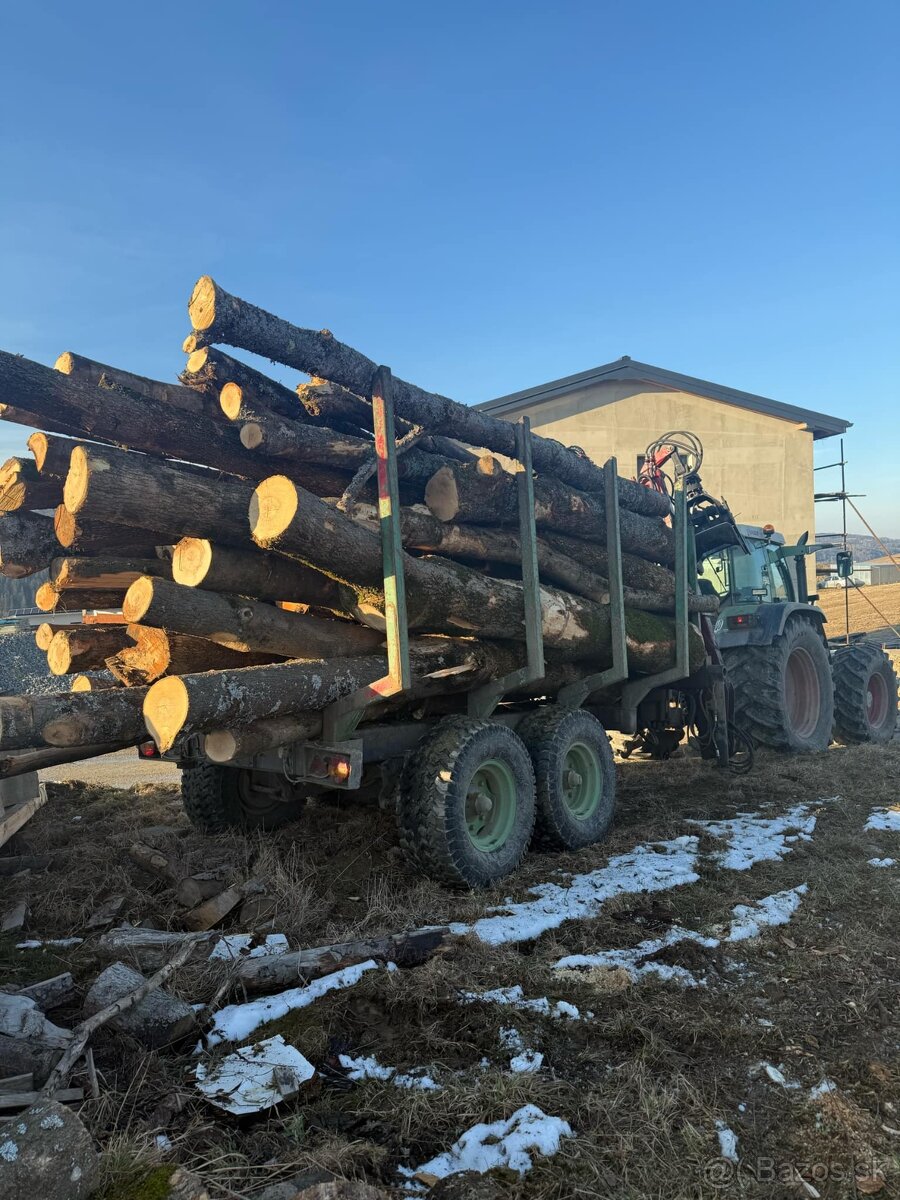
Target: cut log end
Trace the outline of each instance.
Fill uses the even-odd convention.
[[[189,355],[186,366],[186,372],[192,374],[198,373],[206,367],[209,356],[209,348],[204,347],[195,350]]]
[[[69,471],[65,482],[63,494],[63,503],[65,508],[70,514],[75,515],[82,509],[86,502],[89,488],[90,474],[88,453],[84,446],[76,445],[72,452]]]
[[[153,600],[154,581],[151,576],[142,576],[131,584],[126,593],[123,603],[123,615],[126,621],[133,623],[139,623],[147,612]]]
[[[195,330],[202,331],[209,329],[214,323],[216,318],[216,298],[217,288],[211,277],[204,275],[197,282],[193,290],[188,308],[189,317]]]
[[[207,539],[193,538],[183,538],[176,546],[173,558],[173,580],[182,585],[195,587],[200,586],[210,570],[213,559],[213,543]]]
[[[236,420],[239,415],[243,401],[243,388],[235,382],[226,382],[220,392],[219,401],[222,412],[230,420]]]
[[[179,676],[170,676],[156,682],[149,690],[144,700],[143,711],[144,719],[148,730],[162,753],[167,752],[172,746],[187,720],[189,709],[189,691]]]
[[[257,422],[248,422],[241,427],[240,436],[240,440],[243,446],[249,450],[253,450],[259,447],[263,443],[264,435],[262,428]]]
[[[451,468],[442,466],[429,480],[425,490],[425,502],[431,513],[440,520],[446,522],[454,520],[460,509],[459,493],[456,479]]]
[[[75,360],[72,352],[66,351],[59,356],[54,364],[54,368],[62,373],[69,374],[73,373],[75,365]]]
[[[231,730],[219,730],[206,734],[204,741],[204,752],[211,761],[217,763],[227,763],[234,759],[238,751],[238,739]]]
[[[267,478],[258,485],[251,500],[249,512],[250,526],[252,537],[258,544],[266,544],[277,539],[290,525],[298,509],[300,497],[297,487],[293,481],[284,476],[279,475]]]
[[[51,643],[56,632],[55,627],[50,623],[46,622],[39,625],[35,633],[35,641],[38,648],[45,652],[49,649]]]

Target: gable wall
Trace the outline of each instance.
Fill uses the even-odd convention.
[[[595,384],[530,408],[525,406],[506,416],[513,420],[527,412],[535,431],[569,445],[579,445],[599,464],[613,454],[619,459],[619,474],[634,478],[638,457],[653,440],[670,430],[683,429],[699,435],[705,454],[701,477],[708,492],[727,501],[739,522],[760,525],[770,522],[792,543],[805,529],[814,535],[813,434],[793,423],[680,391],[666,391],[631,381],[611,381]]]

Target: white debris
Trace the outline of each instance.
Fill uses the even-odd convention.
[[[538,1071],[543,1063],[544,1057],[543,1053],[532,1049],[525,1049],[519,1054],[512,1057],[510,1061],[510,1070],[514,1073],[534,1073]]]
[[[881,808],[873,810],[864,826],[864,830],[882,830],[900,832],[900,807],[893,807],[889,808]]]
[[[809,1093],[810,1099],[817,1099],[824,1095],[832,1092],[836,1090],[836,1084],[832,1081],[824,1078],[821,1082],[810,1089]]]
[[[737,1150],[738,1140],[737,1135],[720,1120],[717,1120],[716,1127],[720,1150],[720,1157],[730,1162],[736,1163],[739,1161]]]
[[[800,1085],[797,1081],[788,1081],[782,1070],[769,1062],[763,1061],[758,1064],[756,1069],[765,1073],[769,1080],[789,1090],[799,1089]]]
[[[9,1162],[17,1161],[18,1156],[18,1144],[11,1140],[5,1140],[0,1146],[0,1159]]]
[[[574,1005],[564,1000],[551,1002],[547,997],[525,999],[521,985],[515,985],[511,987],[495,989],[483,992],[462,992],[459,997],[462,1003],[484,1002],[510,1006],[525,1011],[530,1011],[557,1019],[567,1018],[573,1020],[581,1020],[580,1010]]]
[[[23,950],[33,950],[47,947],[66,948],[70,948],[81,944],[84,939],[79,937],[71,937],[67,938],[42,940],[29,940],[16,944],[16,949]]]
[[[156,1148],[163,1152],[167,1152],[173,1150],[173,1144],[170,1138],[165,1133],[161,1133],[155,1136],[155,1144]]]
[[[239,958],[254,958],[269,955],[280,955],[286,953],[289,948],[288,938],[282,933],[267,934],[263,943],[253,946],[255,935],[247,933],[223,935],[215,944],[209,956],[209,960],[229,960]]]
[[[373,1056],[365,1057],[354,1057],[340,1053],[338,1057],[340,1064],[348,1070],[348,1078],[355,1081],[363,1079],[372,1079],[380,1081],[390,1081],[394,1086],[415,1090],[441,1090],[441,1085],[424,1073],[424,1067],[408,1073],[399,1073],[396,1068],[383,1065]]]
[[[709,835],[729,843],[725,849],[713,855],[714,861],[725,868],[735,870],[749,870],[756,862],[782,860],[798,841],[809,841],[816,824],[816,816],[810,814],[810,805],[799,804],[795,806],[780,818],[767,818],[758,814],[742,813],[735,818],[718,821],[693,820],[689,823],[702,828]]]
[[[3,997],[4,1002],[0,1010],[0,1034],[17,1039],[34,1039],[50,1047],[63,1048],[67,1046],[72,1037],[71,1031],[51,1023],[32,998],[20,995],[10,994]]]
[[[736,905],[733,910],[734,920],[726,940],[733,943],[759,936],[763,928],[788,923],[800,905],[801,897],[807,893],[809,886],[805,883],[793,888],[763,898],[752,905]]]
[[[887,868],[896,865],[896,860],[890,857],[884,858],[876,858],[868,859],[868,865],[878,868]]]
[[[570,1125],[563,1119],[547,1115],[535,1105],[527,1104],[507,1119],[488,1124],[477,1124],[464,1133],[450,1150],[432,1159],[416,1169],[400,1167],[399,1172],[408,1179],[435,1180],[468,1171],[483,1173],[496,1168],[508,1168],[522,1175],[533,1166],[532,1151],[549,1157],[558,1152],[561,1138],[574,1136]]]
[[[362,963],[352,965],[313,981],[309,984],[241,1004],[233,1004],[220,1009],[215,1015],[207,1040],[210,1046],[226,1041],[241,1041],[262,1025],[285,1016],[290,1012],[307,1006],[331,991],[351,986],[357,983],[365,972],[377,968],[376,960],[370,959]]]
[[[285,1043],[281,1034],[235,1051],[210,1069],[201,1063],[196,1069],[197,1088],[211,1104],[237,1115],[259,1112],[297,1094],[301,1085],[315,1075],[315,1069],[296,1048]]]
[[[499,1032],[499,1039],[504,1048],[514,1052],[521,1052],[525,1047],[524,1041],[520,1032],[516,1027],[502,1027]]]

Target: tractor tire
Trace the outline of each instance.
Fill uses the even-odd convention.
[[[486,887],[518,868],[530,844],[535,820],[535,778],[527,749],[514,731],[496,722],[456,716],[443,719],[410,755],[397,792],[397,818],[402,846],[409,852],[417,867],[432,879],[455,889]]]
[[[814,753],[826,750],[832,738],[834,699],[830,660],[825,644],[815,627],[803,617],[789,617],[782,634],[767,646],[741,646],[723,651],[728,680],[735,690],[734,723],[760,744],[792,753]]]
[[[601,841],[607,833],[614,815],[616,778],[614,761],[606,731],[595,717],[582,710],[551,706],[536,711],[524,719],[517,731],[529,751],[535,774],[537,793],[535,843],[549,848],[575,850]]]
[[[886,743],[892,739],[897,725],[898,707],[898,681],[891,661],[878,646],[864,642],[839,648],[832,656],[832,671],[834,686],[834,738],[843,744]]]
[[[297,818],[304,801],[285,778],[273,773],[223,767],[208,763],[202,763],[197,766],[182,768],[181,785],[182,803],[189,821],[202,832],[215,834],[237,829],[271,831]]]

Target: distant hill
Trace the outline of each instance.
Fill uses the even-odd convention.
[[[868,535],[856,534],[848,534],[847,538],[848,546],[852,551],[856,563],[866,562],[884,556],[884,551],[877,540]],[[900,557],[900,538],[894,538],[884,537],[882,540],[890,552]],[[816,556],[817,561],[834,563],[835,549],[828,551],[819,551]],[[828,539],[821,534],[817,534],[817,541],[839,546],[841,539],[833,537]]]

